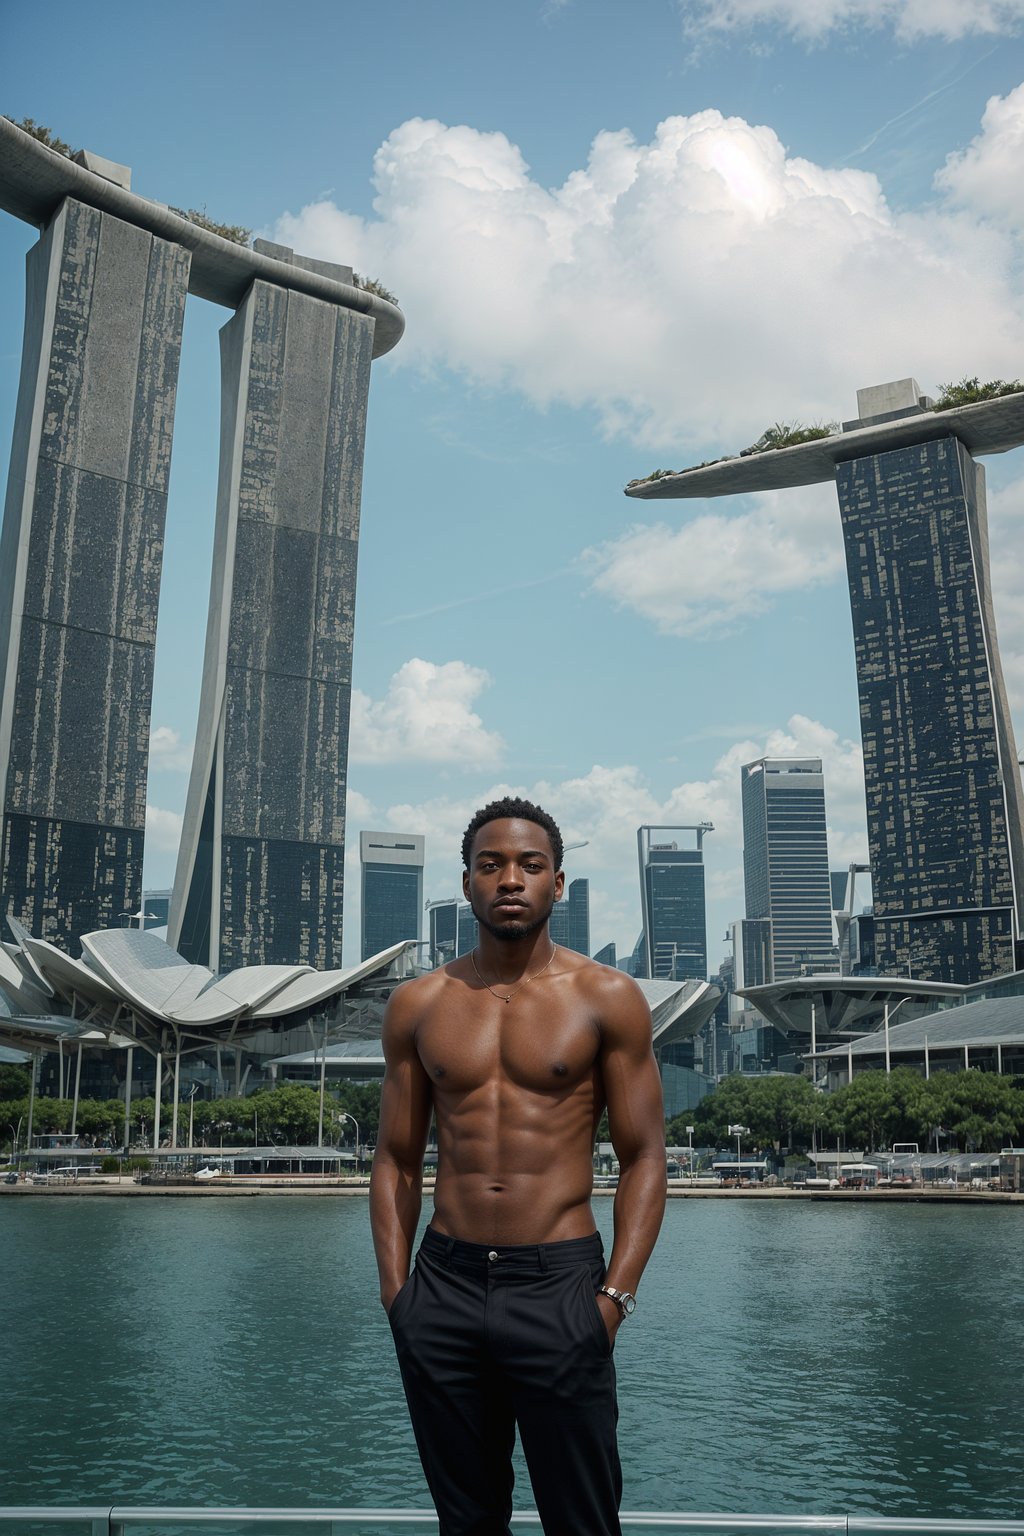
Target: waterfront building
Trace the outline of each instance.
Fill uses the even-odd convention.
[[[665,827],[643,826],[638,829],[638,853],[643,918],[642,949],[643,974],[650,977],[695,978],[706,979],[708,971],[703,837],[714,828],[708,822],[695,825]],[[696,848],[683,848],[669,835],[679,832],[695,833]]]
[[[153,662],[181,333],[187,292],[236,311],[222,333],[221,457],[208,632],[196,744],[168,930],[187,958],[223,971],[248,962],[339,966],[354,579],[366,401],[371,360],[395,346],[405,325],[398,307],[357,284],[350,267],[306,259],[268,241],[242,245],[131,189],[131,170],[83,150],[70,159],[0,118],[0,207],[45,231],[29,259],[25,341],[0,555],[0,791],[3,797],[2,878],[5,908],[72,953],[85,932],[120,923],[140,910]]]
[[[428,956],[430,965],[436,969],[456,957],[458,950],[458,901],[454,898],[427,902],[428,924]]]
[[[0,551],[0,786],[3,798],[2,883],[4,906],[36,932],[76,954],[82,934],[137,912],[141,901],[150,711],[165,517],[182,324],[189,280],[190,252],[110,212],[67,196],[28,255],[25,343]]]
[[[577,878],[570,883],[563,900],[554,904],[549,924],[549,933],[554,942],[584,955],[589,955],[590,946],[589,899],[589,881],[585,878]]]
[[[593,957],[596,962],[617,969],[616,948],[614,941],[607,944],[597,951]]]
[[[991,596],[983,471],[955,435],[938,432],[931,441],[898,447],[838,465],[837,482],[845,536],[860,696],[873,897],[875,963],[880,971],[966,982],[1013,969],[1024,898],[1024,848],[1019,771],[996,642]],[[872,391],[861,391],[861,416],[872,410]]]
[[[745,903],[746,919],[768,921],[770,953],[768,971],[761,980],[781,979],[804,972],[815,973],[835,968],[823,774],[820,758],[783,759],[763,758],[741,767]]]
[[[423,907],[423,875],[425,839],[422,835],[363,831],[360,835],[361,886],[361,958],[365,960],[396,943],[421,938],[421,915]]]
[[[1024,392],[938,411],[912,378],[858,391],[858,417],[833,434],[778,452],[755,453],[628,487],[628,494],[648,498],[731,494],[836,479],[845,542],[860,700],[873,897],[875,964],[879,973],[967,984],[1024,965],[1024,808],[1016,747],[1004,688],[993,616],[983,470],[974,456],[1007,450],[1024,442]]]

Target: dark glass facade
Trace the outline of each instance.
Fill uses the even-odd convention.
[[[770,920],[770,971],[765,980],[782,980],[836,967],[832,928],[832,898],[828,856],[823,776],[820,759],[764,759],[745,765],[741,770],[746,918]]]
[[[968,984],[1013,969],[1019,945],[1024,854],[1019,770],[998,655],[991,599],[983,471],[956,438],[945,437],[838,465],[837,479],[846,548],[859,688],[874,906],[875,961],[878,972]]]
[[[362,885],[361,918],[361,957],[365,960],[404,940],[417,940],[420,935],[423,883],[424,841],[423,836],[364,832],[360,836]]]
[[[570,883],[564,899],[553,906],[549,927],[550,936],[554,942],[584,955],[589,955],[590,941],[589,906],[589,881],[585,878],[578,878]]]
[[[429,932],[429,959],[431,966],[438,968],[457,956],[458,917],[458,903],[454,899],[450,901],[440,901],[429,904],[428,910]]]

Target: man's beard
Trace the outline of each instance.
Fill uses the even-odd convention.
[[[543,915],[528,923],[511,921],[499,925],[480,914],[472,900],[470,902],[471,909],[479,925],[500,942],[518,942],[528,937],[549,922],[554,903],[553,897],[547,910]]]

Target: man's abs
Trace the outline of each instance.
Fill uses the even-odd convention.
[[[548,1243],[586,1236],[596,1230],[590,1203],[592,1171],[589,1157],[585,1166],[570,1173],[565,1169],[548,1175],[514,1174],[502,1178],[476,1173],[450,1172],[440,1161],[430,1226],[446,1235],[470,1242],[519,1244]]]

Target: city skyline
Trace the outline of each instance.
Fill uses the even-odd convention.
[[[590,878],[593,943],[631,952],[640,921],[633,838],[641,823],[714,821],[707,852],[709,966],[715,969],[727,923],[742,912],[741,818],[735,788],[739,765],[765,755],[824,758],[833,866],[867,859],[853,644],[845,603],[841,529],[829,487],[684,509],[623,504],[620,487],[635,474],[731,453],[776,420],[843,419],[860,383],[915,373],[927,393],[960,376],[1014,377],[1024,348],[1018,176],[1012,146],[1024,105],[1024,48],[1011,7],[958,6],[958,21],[854,4],[811,36],[805,6],[772,2],[754,22],[711,27],[696,4],[641,13],[624,32],[616,6],[540,6],[500,17],[445,3],[427,20],[407,5],[340,21],[325,4],[302,8],[324,45],[313,58],[294,35],[270,49],[231,2],[213,12],[185,2],[178,32],[114,0],[99,24],[59,2],[49,17],[11,16],[4,111],[46,122],[69,141],[132,164],[139,192],[251,226],[262,236],[382,279],[408,316],[406,340],[371,385],[356,614],[347,862],[349,895],[358,882],[357,830],[417,826],[430,832],[425,897],[458,889],[460,835],[474,809],[507,785],[550,805],[570,840],[590,843],[567,857],[569,878]],[[188,301],[155,663],[145,885],[170,885],[197,711],[206,593],[195,577],[212,548],[217,456],[215,391],[218,314]],[[988,461],[994,600],[1012,710],[1024,700],[1024,557],[1019,552],[1021,452]],[[10,444],[28,227],[4,229],[0,246],[0,441]],[[406,44],[387,81],[337,71],[359,46],[370,56],[382,26]],[[165,130],[182,82],[193,86],[197,109],[172,137]],[[346,960],[358,958],[358,901],[346,909]],[[43,33],[56,15],[66,47],[55,57]],[[157,46],[167,66],[156,79],[147,64]]]

